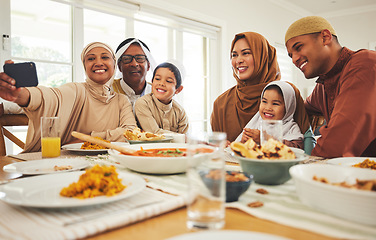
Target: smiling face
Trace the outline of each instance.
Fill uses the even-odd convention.
[[[235,42],[234,47],[231,54],[231,61],[234,73],[241,80],[245,80],[249,79],[254,71],[254,69],[255,65],[253,56],[249,45],[245,38],[241,38]]]
[[[183,86],[180,86],[180,87],[176,89],[176,84],[177,84],[175,76],[171,70],[167,68],[158,68],[156,71],[152,81],[152,91],[158,100],[165,104],[169,104],[171,101],[173,96],[178,93],[183,89]]]
[[[282,120],[286,113],[284,100],[282,94],[275,88],[270,88],[265,90],[259,108],[259,112],[263,120]]]
[[[327,48],[320,33],[316,34],[308,34],[295,37],[290,39],[286,44],[289,56],[292,58],[292,62],[301,70],[307,79],[316,77],[320,75],[325,74],[331,69],[330,56]]]
[[[87,76],[93,81],[99,84],[104,84],[114,75],[115,65],[115,61],[112,56],[111,53],[104,48],[100,47],[97,47],[92,49],[85,55],[84,60],[84,65]]]
[[[143,63],[138,63],[134,57],[130,63],[124,63],[121,61],[118,62],[118,66],[121,73],[122,71],[123,79],[128,85],[132,86],[136,85],[140,85],[144,86],[147,73],[150,67],[150,65],[148,61],[144,61]],[[122,55],[129,55],[133,56],[138,55],[146,55],[139,44],[131,44],[128,48]]]

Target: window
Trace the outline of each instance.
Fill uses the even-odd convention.
[[[37,68],[39,83],[43,85],[54,86],[58,86],[64,83],[72,81],[72,60],[71,21],[71,8],[63,4],[50,1],[40,0],[33,1],[23,0],[15,0],[11,2],[11,58],[18,62],[25,61],[35,61]]]
[[[298,68],[296,68],[292,62],[291,58],[288,56],[287,51],[284,45],[276,43],[275,47],[277,51],[277,58],[279,65],[281,73],[281,80],[292,82],[299,90],[300,88],[300,93],[303,99],[304,99],[312,92],[314,87],[315,87],[315,81],[311,79],[305,79],[305,78]]]
[[[217,38],[219,34],[220,28],[166,13],[162,10],[145,12],[141,9],[149,9],[123,2],[108,0],[104,2],[95,0],[82,1],[68,0],[3,0],[10,4],[10,22],[1,23],[10,25],[11,49],[9,56],[16,61],[32,61],[36,62],[39,81],[41,85],[54,86],[59,86],[65,83],[74,81],[79,82],[84,80],[84,73],[80,57],[82,48],[87,44],[94,41],[99,41],[107,43],[115,50],[122,41],[129,37],[135,37],[140,39],[148,45],[157,63],[173,59],[178,66],[184,66],[183,91],[176,96],[176,100],[183,106],[187,113],[191,123],[191,127],[198,131],[211,129],[208,121],[211,111],[210,97],[213,91],[208,89],[210,85],[215,86],[219,84],[210,84],[212,74],[217,74],[216,78],[218,81],[218,73],[211,73],[208,69],[218,65],[218,49]],[[149,73],[149,82],[153,73]]]
[[[86,9],[83,10],[84,20],[84,27],[83,25],[84,33],[84,42],[83,47],[90,43],[96,41],[102,42],[109,45],[113,48],[114,52],[119,43],[123,41],[126,34],[126,19],[122,17],[115,16],[110,14],[100,12]]]

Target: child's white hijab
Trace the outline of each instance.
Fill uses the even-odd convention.
[[[261,100],[267,87],[271,85],[275,85],[279,87],[282,91],[285,105],[286,112],[282,120],[283,124],[282,129],[283,127],[283,139],[290,141],[295,140],[299,140],[304,138],[297,123],[295,122],[293,117],[296,109],[296,101],[295,92],[293,88],[290,84],[285,81],[274,81],[266,85],[261,94]],[[259,112],[257,112],[244,128],[256,129],[261,130],[261,122],[262,118]],[[242,136],[242,132],[235,141],[241,141]]]

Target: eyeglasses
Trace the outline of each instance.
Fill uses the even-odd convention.
[[[146,61],[147,59],[146,55],[122,55],[120,59],[122,63],[127,64],[132,62],[134,57],[134,59],[135,59],[137,63],[142,63]]]

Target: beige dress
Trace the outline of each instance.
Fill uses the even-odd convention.
[[[123,132],[127,129],[134,129],[137,125],[132,110],[132,106],[125,95],[115,93],[111,99],[105,101],[103,97],[97,93],[101,91],[102,85],[96,84],[91,81],[83,83],[69,83],[57,88],[49,88],[41,86],[28,88],[30,92],[30,104],[23,109],[29,118],[29,125],[24,152],[29,152],[40,151],[41,147],[40,121],[40,117],[45,116],[56,116],[60,117],[60,122],[61,144],[63,145],[75,139],[71,135],[71,131],[76,131],[94,136],[97,136],[110,141],[124,141]]]
[[[187,116],[184,110],[177,102],[173,100],[167,105],[161,102],[151,93],[142,97],[137,100],[134,107],[137,120],[141,128],[145,131],[161,134],[162,133],[181,133],[185,134],[188,130],[189,125]]]

